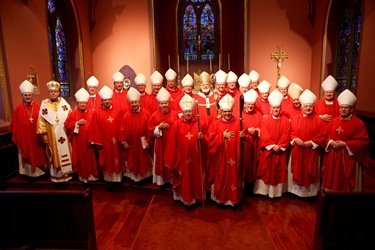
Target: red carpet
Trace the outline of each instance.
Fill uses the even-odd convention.
[[[133,246],[133,249],[275,249],[273,242],[261,220],[260,216],[257,210],[246,204],[244,211],[237,210],[233,210],[229,208],[221,209],[217,208],[214,203],[208,203],[203,211],[201,206],[190,209],[184,208],[181,203],[168,199],[164,196],[155,195],[145,217]]]

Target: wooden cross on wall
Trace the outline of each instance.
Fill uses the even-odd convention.
[[[285,60],[283,59],[288,59],[288,55],[285,51],[281,50],[283,49],[283,46],[277,46],[277,51],[271,54],[271,59],[273,59],[276,63],[277,61],[277,79],[278,81],[281,75],[281,69],[282,65],[281,63]]]

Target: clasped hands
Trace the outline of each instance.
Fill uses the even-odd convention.
[[[330,147],[334,148],[335,149],[339,149],[344,148],[346,147],[346,143],[342,141],[338,140],[337,141],[333,141],[330,143]]]
[[[310,142],[312,141],[307,141],[303,142],[300,138],[295,138],[294,141],[298,146],[305,148],[310,148],[314,145]]]

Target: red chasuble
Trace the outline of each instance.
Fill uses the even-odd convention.
[[[281,183],[285,183],[287,180],[286,175],[287,161],[286,157],[287,153],[281,150],[278,152],[274,152],[272,149],[268,150],[264,147],[271,145],[278,145],[281,147],[286,148],[289,146],[290,138],[290,124],[288,118],[282,115],[281,115],[279,119],[275,119],[271,114],[267,116],[263,116],[261,124],[260,146],[261,148],[260,157],[257,174],[258,178],[261,178],[265,184],[269,184],[274,186]]]
[[[185,121],[183,117],[173,123],[165,153],[165,165],[169,168],[173,170],[173,188],[181,197],[184,202],[190,203],[194,200],[202,200],[204,196],[205,187],[203,182],[206,169],[207,157],[204,153],[206,152],[206,144],[205,142],[207,138],[202,139],[202,150],[200,150],[199,141],[197,138],[198,130],[198,124],[197,120],[190,122]],[[201,131],[204,135],[208,133],[206,125],[202,124]]]
[[[319,146],[318,148],[303,148],[295,144],[292,146],[291,153],[291,170],[293,177],[293,181],[297,183],[298,186],[309,186],[307,185],[318,183],[320,175],[318,171],[319,157],[322,153],[322,148],[324,148],[327,136],[326,127],[322,119],[315,115],[305,117],[302,115],[297,115],[292,118],[291,123],[291,140],[298,138],[304,142],[311,141]]]
[[[347,148],[341,148],[336,150],[330,147],[328,152],[325,154],[322,169],[322,187],[334,191],[349,191],[354,190],[356,183],[356,168],[357,160],[364,163],[368,160],[369,148],[369,140],[366,128],[363,122],[354,115],[348,120],[342,120],[338,117],[334,119],[329,123],[327,128],[328,134],[328,141],[331,140],[335,141],[340,140],[346,142]],[[353,154],[351,157],[347,149],[348,148]]]
[[[214,98],[214,94],[212,92],[207,96],[200,92],[195,95],[196,100],[198,100],[199,113],[201,118],[201,122],[206,124],[207,127],[210,127],[211,123],[216,120],[217,116],[217,106],[216,102]]]
[[[121,129],[121,119],[120,114],[117,110],[113,108],[107,109],[101,107],[93,113],[92,122],[92,127],[89,132],[89,142],[100,146],[99,155],[99,163],[103,168],[103,172],[110,174],[117,173],[115,174],[120,174],[123,168],[123,162],[121,154],[121,149],[122,145],[119,141],[119,136]]]
[[[234,204],[239,203],[240,189],[240,183],[237,168],[238,168],[239,140],[239,121],[233,117],[229,122],[220,119],[212,123],[209,129],[209,140],[208,140],[210,159],[211,159],[210,166],[211,170],[209,179],[214,181],[214,190],[213,195],[219,203],[224,203],[230,202]],[[223,134],[225,130],[234,131],[235,136],[231,139],[225,139]]]
[[[157,99],[156,98],[157,93],[156,95],[153,91],[152,93],[147,96],[146,108],[149,112],[151,115],[159,109],[159,103]]]
[[[122,118],[124,114],[131,109],[131,107],[127,98],[127,91],[125,90],[120,91],[122,92],[118,92],[115,90],[113,91],[112,102],[112,106],[120,112],[120,115]]]
[[[176,98],[182,94],[182,90],[180,88],[176,87],[173,90],[167,87],[166,86],[166,90],[170,93],[171,97],[171,101],[174,102]]]
[[[88,111],[90,109],[95,110],[99,109],[99,108],[101,105],[101,101],[102,101],[98,94],[97,94],[93,97],[90,96],[88,102],[87,107]]]
[[[150,117],[149,112],[141,107],[140,112],[135,112],[131,110],[126,113],[122,119],[120,141],[125,142],[130,146],[130,150],[125,151],[127,162],[127,169],[136,177],[139,175],[145,175],[152,166],[150,151],[150,148],[144,149],[142,143],[142,136],[148,143],[147,132],[147,123]]]
[[[248,182],[253,182],[256,178],[257,169],[259,158],[259,153],[260,149],[259,144],[259,130],[256,134],[252,135],[246,130],[253,127],[259,129],[261,124],[262,116],[259,112],[255,110],[251,113],[243,112],[243,129],[245,130],[245,134],[244,153],[243,160],[244,180]]]
[[[318,116],[321,115],[327,114],[332,116],[332,119],[338,117],[339,115],[339,105],[337,99],[333,99],[332,104],[327,104],[324,98],[323,98],[315,102],[314,108],[315,112]],[[327,124],[330,122],[324,122]]]
[[[78,173],[82,177],[88,179],[91,175],[97,178],[99,174],[97,166],[97,163],[93,149],[89,144],[88,139],[88,134],[91,126],[92,118],[94,111],[88,108],[85,112],[78,111],[80,110],[76,107],[69,115],[64,123],[68,136],[71,142],[72,148],[72,158],[73,170]],[[78,133],[74,132],[76,128],[76,122],[80,120],[80,119],[84,119],[88,122],[84,125],[78,127]]]
[[[40,107],[40,103],[33,101],[32,105],[26,106],[22,103],[16,106],[12,118],[9,128],[12,132],[12,140],[17,146],[20,152],[26,163],[31,165],[32,168],[39,167],[45,167],[46,161],[44,154],[44,144],[41,136],[37,135],[37,127],[38,115]]]
[[[164,178],[172,178],[164,162],[164,155],[166,152],[166,146],[169,140],[170,131],[172,126],[175,121],[179,119],[177,112],[173,110],[167,113],[163,113],[159,108],[157,111],[152,114],[150,119],[148,123],[148,137],[153,141],[154,147],[154,170],[155,174]],[[155,135],[154,133],[155,129],[162,121],[168,123],[171,127],[161,130],[161,134]],[[166,153],[170,154],[174,154],[174,151]]]
[[[293,119],[292,118],[297,115],[301,115],[302,114],[302,110],[300,106],[300,108],[296,108],[293,104],[294,103],[290,103],[287,107],[286,106],[284,110],[283,108],[281,112],[289,119]]]
[[[256,107],[259,112],[263,115],[270,115],[270,105],[268,101],[269,100],[263,100],[262,98],[258,98],[256,102]]]
[[[149,94],[145,92],[144,93],[142,96],[141,94],[140,101],[142,108],[147,110],[151,114],[149,110],[147,108],[147,103]]]

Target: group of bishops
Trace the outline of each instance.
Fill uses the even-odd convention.
[[[188,206],[206,200],[206,194],[220,206],[234,206],[241,202],[244,183],[251,183],[251,192],[272,198],[280,197],[286,192],[301,197],[315,197],[321,187],[329,191],[361,191],[361,167],[367,164],[369,139],[364,123],[355,116],[353,109],[357,97],[347,89],[335,97],[337,82],[332,76],[328,76],[321,85],[324,93],[323,99],[318,100],[316,95],[308,89],[303,90],[298,84],[292,83],[284,76],[280,77],[275,89],[271,92],[271,84],[265,80],[260,81],[260,74],[253,70],[248,74],[244,73],[239,77],[233,72],[218,71],[213,75],[203,71],[195,81],[188,73],[181,79],[181,88],[177,86],[177,73],[170,68],[164,75],[155,70],[150,77],[152,93],[146,93],[147,77],[140,72],[134,79],[137,88],[124,89],[124,76],[120,71],[112,75],[113,89],[105,85],[98,91],[99,81],[92,75],[87,81],[87,90],[82,88],[75,93],[77,104],[73,111],[67,102],[60,95],[60,84],[54,81],[48,82],[49,97],[40,104],[33,100],[34,86],[26,80],[20,86],[23,102],[16,107],[10,127],[13,133],[13,140],[19,148],[19,173],[32,177],[43,175],[48,169],[53,182],[68,182],[76,173],[84,184],[102,178],[109,184],[122,182],[123,176],[136,183],[143,182],[152,176],[153,183],[159,186],[172,185],[173,198]],[[199,84],[199,92],[193,93],[194,84]]]

